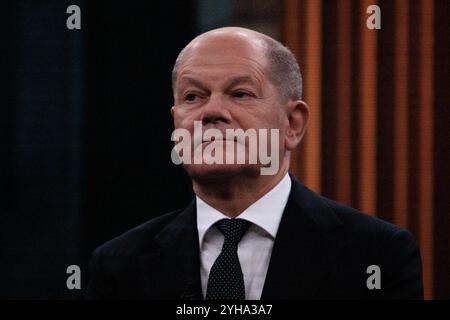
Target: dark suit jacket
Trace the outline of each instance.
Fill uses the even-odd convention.
[[[291,176],[292,188],[276,237],[261,299],[423,299],[421,257],[414,237],[406,230],[315,194]],[[95,250],[90,263],[90,278],[86,298],[91,299],[106,298],[123,299],[202,299],[200,276],[199,245],[196,223],[196,206],[194,200],[188,207],[156,218],[106,243]],[[378,265],[381,271],[381,289],[368,290],[366,282],[370,274],[366,273],[369,265]]]

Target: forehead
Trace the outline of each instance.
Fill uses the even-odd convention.
[[[248,74],[259,79],[265,77],[266,61],[264,45],[261,40],[249,37],[236,36],[232,37],[228,36],[216,36],[192,42],[183,54],[178,70],[178,80],[186,75],[193,75],[209,76],[221,79],[225,76],[234,76],[237,74]]]

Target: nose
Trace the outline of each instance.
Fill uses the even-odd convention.
[[[229,123],[231,122],[231,116],[229,111],[223,98],[219,96],[214,96],[212,94],[209,100],[203,107],[201,117],[203,125],[212,124],[216,124],[220,122]]]

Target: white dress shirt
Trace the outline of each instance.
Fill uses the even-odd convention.
[[[247,300],[260,300],[275,239],[283,212],[287,202],[291,188],[291,180],[287,173],[284,178],[271,190],[240,214],[238,218],[246,220],[252,223],[248,231],[242,238],[238,246],[238,255],[243,273],[245,288],[245,295]],[[214,262],[220,253],[222,249],[224,238],[223,234],[213,225],[218,221],[224,218],[229,218],[217,210],[206,203],[197,196],[196,198],[197,212],[197,224],[200,248],[201,280],[203,297],[206,296],[207,283],[210,271]]]

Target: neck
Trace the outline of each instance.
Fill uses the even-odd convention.
[[[193,187],[195,194],[208,204],[227,216],[232,218],[237,216],[267,193],[281,181],[287,173],[289,168],[288,163],[283,163],[277,174],[272,176],[256,175],[238,175],[230,177],[206,180],[193,180]]]

